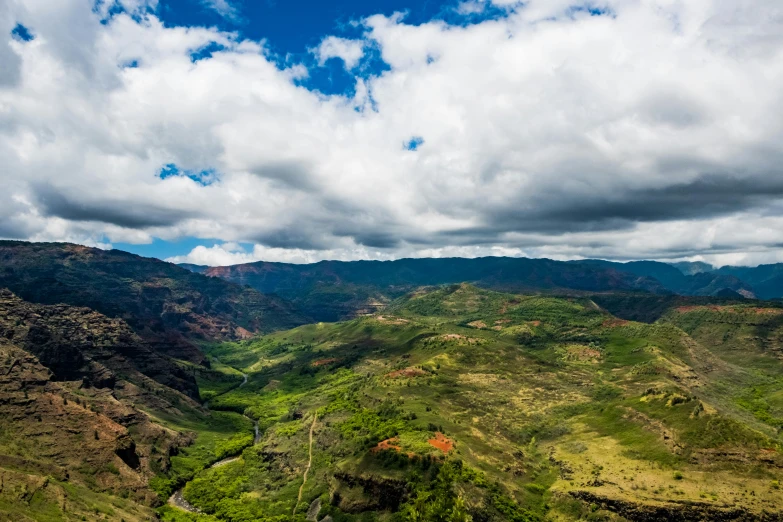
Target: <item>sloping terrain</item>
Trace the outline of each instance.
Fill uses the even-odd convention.
[[[0,520],[151,520],[156,516],[153,507],[165,500],[167,489],[154,478],[163,472],[183,481],[201,468],[246,444],[250,423],[239,415],[205,411],[197,401],[199,393],[194,377],[213,370],[188,365],[156,352],[121,319],[112,319],[91,310],[63,305],[42,305],[25,302],[7,290],[0,290]]]
[[[201,355],[191,340],[241,339],[253,332],[266,332],[295,326],[304,322],[288,303],[276,297],[262,295],[255,291],[194,273],[172,264],[115,250],[108,251],[63,243],[33,243],[0,241],[0,288],[6,287],[25,300],[45,304],[65,304],[90,308],[110,317],[124,319],[135,332],[154,344],[155,348],[180,358],[199,363]]]
[[[759,298],[766,299],[773,299],[783,297],[783,264],[776,264],[760,265],[756,267],[737,267],[727,266],[717,269],[717,273],[725,275],[729,275],[743,280],[753,287],[756,294]]]
[[[261,335],[251,335],[304,320],[286,302],[214,277],[210,278],[152,260],[68,245],[1,244],[3,281],[30,294],[36,303],[0,289],[0,519],[36,520],[297,521],[333,521],[736,520],[783,520],[781,496],[783,403],[783,307],[740,297],[685,296],[637,291],[661,289],[650,278],[584,265],[475,260],[449,269],[437,263],[350,264],[298,267],[274,283],[310,307],[323,306],[333,316],[367,314],[344,322],[308,324]],[[483,287],[503,288],[538,280],[538,291],[567,292],[565,297],[503,293],[465,283],[422,287],[419,282],[474,274]]]
[[[359,261],[351,262],[327,261],[306,265],[261,262],[207,269],[204,274],[252,287],[263,293],[274,293],[292,301],[307,315],[317,320],[332,321],[374,312],[390,301],[420,286],[471,282],[481,287],[514,291],[645,291],[666,293],[665,289],[655,280],[610,268],[542,259],[487,257],[474,259],[455,258],[439,259],[405,259],[394,261]]]
[[[729,371],[710,384],[725,401],[744,410],[757,421],[766,424],[780,435],[783,428],[783,308],[752,304],[713,304],[682,306],[670,310],[660,321],[676,325],[685,331],[702,346],[708,346],[712,355]]]
[[[196,474],[181,493],[200,515],[169,506],[162,511],[163,520],[292,520],[344,520],[433,521],[622,520],[782,520],[780,481],[783,470],[777,396],[783,369],[777,349],[779,312],[731,307],[703,316],[702,307],[671,309],[655,324],[634,323],[610,316],[588,298],[559,298],[496,293],[464,284],[416,292],[389,305],[383,312],[341,323],[309,325],[247,341],[215,344],[208,351],[223,364],[248,374],[247,384],[211,399],[210,408],[241,412],[259,421],[262,437],[239,458]],[[718,321],[721,344],[714,345],[712,321]],[[748,368],[740,364],[743,352],[753,357]]]
[[[675,266],[665,263],[653,261],[637,261],[622,263],[599,260],[573,261],[573,263],[595,265],[633,274],[642,277],[648,277],[659,281],[667,290],[681,295],[696,296],[717,296],[723,291],[729,290],[743,297],[751,298],[755,297],[753,285],[728,272],[724,273],[704,270],[704,266],[688,264],[680,266],[688,270],[696,270],[691,274],[687,274]]]
[[[60,381],[83,381],[85,385],[100,388],[113,388],[119,379],[139,377],[135,380],[147,378],[179,391],[198,400],[198,390],[195,378],[169,358],[153,351],[148,343],[135,334],[123,320],[111,319],[87,308],[79,308],[66,305],[38,305],[26,302],[4,289],[0,289],[0,337],[36,356],[41,363],[53,372],[55,378]]]
[[[686,275],[692,275],[700,273],[715,271],[715,267],[709,263],[703,262],[692,262],[685,261],[681,262],[669,263]]]
[[[761,307],[776,308],[781,307],[783,303],[747,299],[736,294],[731,297],[682,296],[674,294],[662,295],[632,293],[602,293],[588,296],[603,309],[620,318],[630,320],[648,323],[654,323],[675,308],[708,305],[744,305],[752,307]]]

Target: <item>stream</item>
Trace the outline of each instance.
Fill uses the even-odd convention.
[[[202,513],[199,509],[185,500],[183,496],[183,490],[185,485],[174,492],[168,499],[168,504],[172,505],[180,509],[193,513]],[[212,464],[204,469],[209,469],[219,467],[238,460],[240,456],[232,456],[220,460]],[[253,444],[259,444],[261,436],[258,421],[244,415],[243,416],[252,421],[254,425],[254,439]],[[237,386],[220,394],[221,395],[242,387],[248,383],[248,375],[242,372],[243,381]],[[203,407],[209,409],[209,401],[204,401]]]

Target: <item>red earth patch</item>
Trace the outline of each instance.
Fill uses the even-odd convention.
[[[312,362],[311,364],[313,367],[317,367],[333,363],[339,361],[339,359],[335,358],[327,358],[323,359],[320,359]]]
[[[439,431],[435,433],[435,437],[428,440],[429,444],[437,449],[441,450],[443,453],[447,453],[453,449],[454,445],[453,441],[445,436],[444,434]]]
[[[253,338],[254,334],[248,330],[242,327],[238,326],[235,330],[235,334],[241,339],[248,339]]]
[[[426,371],[416,368],[404,368],[406,369],[398,370],[394,371],[387,374],[386,377],[393,378],[403,377],[408,378],[414,378],[419,376],[423,376],[428,375]]]
[[[387,439],[378,443],[375,447],[370,450],[373,452],[377,452],[392,449],[398,452],[400,452],[402,448],[398,445],[399,441],[399,437],[392,437],[394,438]]]

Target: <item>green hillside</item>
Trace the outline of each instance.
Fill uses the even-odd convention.
[[[778,520],[781,516],[780,380],[783,374],[777,350],[778,311],[674,309],[653,325],[624,321],[607,314],[588,298],[569,299],[496,293],[463,284],[413,293],[389,305],[383,312],[340,323],[318,323],[246,341],[214,344],[204,348],[224,365],[247,374],[248,383],[212,398],[210,408],[242,413],[257,421],[262,435],[234,461],[197,473],[181,492],[185,500],[202,512],[196,515],[170,505],[161,510],[163,520],[300,520],[304,519],[417,521],[636,520]],[[739,363],[749,353],[747,366]],[[201,386],[213,386],[207,377]]]

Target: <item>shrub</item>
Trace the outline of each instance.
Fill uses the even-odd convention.
[[[538,495],[542,495],[546,492],[547,488],[546,487],[536,483],[529,483],[524,486],[526,490],[530,492]]]

